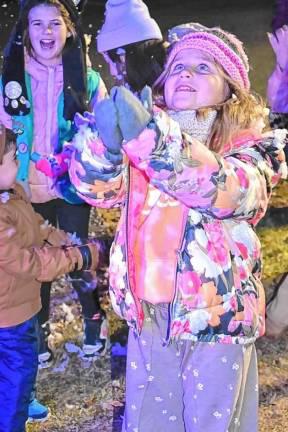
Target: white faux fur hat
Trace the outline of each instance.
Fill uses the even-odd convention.
[[[97,36],[97,49],[99,53],[102,53],[109,50],[122,47],[129,44],[152,39],[163,40],[161,31],[155,20],[151,18],[147,5],[141,0],[107,0],[106,4],[105,21]]]

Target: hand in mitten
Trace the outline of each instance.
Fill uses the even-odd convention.
[[[63,152],[58,154],[46,156],[42,156],[36,152],[31,153],[31,159],[35,164],[36,169],[44,174],[48,177],[54,179],[62,175],[68,171],[70,158],[71,158],[71,150],[67,148],[63,150]]]
[[[74,117],[74,122],[77,129],[80,129],[80,127],[85,126],[89,126],[94,132],[95,126],[95,118],[94,114],[86,111],[82,114],[81,114],[77,112]]]
[[[114,87],[111,91],[111,96],[114,100],[118,116],[118,122],[123,138],[127,141],[131,140],[137,137],[144,130],[151,120],[152,116],[150,112],[145,108],[140,100],[131,92],[127,89],[122,86],[120,87]]]
[[[111,98],[106,98],[95,105],[94,109],[95,119],[95,124],[99,134],[103,142],[109,153],[113,155],[118,155],[121,151],[122,144],[123,138],[120,129],[118,125],[118,120],[117,113],[114,102]]]
[[[145,108],[146,108],[148,112],[152,114],[153,109],[152,90],[147,84],[141,91],[140,94],[140,99],[144,107]]]
[[[275,33],[276,34],[268,33],[268,37],[269,41],[275,54],[276,58],[277,65],[279,66],[281,71],[283,72],[286,67],[288,63],[288,52],[287,48],[288,40],[288,28],[286,24],[282,27],[277,29]]]

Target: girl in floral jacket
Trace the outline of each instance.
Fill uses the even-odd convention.
[[[255,224],[265,213],[271,189],[286,168],[282,151],[285,131],[276,131],[262,134],[263,106],[249,91],[248,61],[239,39],[221,29],[190,25],[186,34],[174,42],[169,52],[165,68],[154,88],[158,103],[151,113],[149,99],[143,106],[125,87],[113,88],[110,99],[101,102],[95,110],[95,121],[90,117],[74,138],[75,151],[70,168],[70,176],[80,196],[92,205],[105,207],[122,206],[122,213],[110,257],[110,293],[114,309],[130,326],[127,361],[126,408],[122,431],[200,432],[257,431],[257,366],[254,340],[264,333],[264,292],[260,281],[261,269],[260,245],[254,229]],[[110,154],[123,154],[123,162],[111,163]],[[107,127],[102,123],[107,110]]]

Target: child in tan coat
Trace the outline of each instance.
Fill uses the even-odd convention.
[[[36,315],[41,308],[40,291],[41,282],[52,280],[64,273],[80,270],[96,269],[99,259],[99,250],[96,242],[80,246],[73,246],[67,234],[47,224],[41,216],[34,211],[21,186],[15,184],[18,165],[16,158],[16,139],[14,133],[0,125],[0,430],[7,432],[15,431],[20,432],[24,431],[28,413],[29,400],[36,376],[38,359],[36,325]]]

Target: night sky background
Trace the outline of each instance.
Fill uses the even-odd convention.
[[[151,15],[156,19],[165,37],[168,28],[181,23],[195,21],[208,26],[219,25],[225,29],[234,33],[244,42],[250,59],[252,87],[265,97],[266,82],[273,66],[274,56],[267,39],[266,32],[271,30],[271,22],[275,7],[274,0],[148,0],[146,2],[150,10]],[[82,15],[82,19],[85,32],[92,35],[92,41],[90,49],[90,56],[94,68],[99,70],[108,87],[111,83],[106,66],[101,57],[96,54],[95,36],[104,19],[105,0],[88,0],[84,11]],[[1,59],[3,54],[3,49],[7,41],[9,34],[18,14],[18,0],[0,0],[0,47]]]

